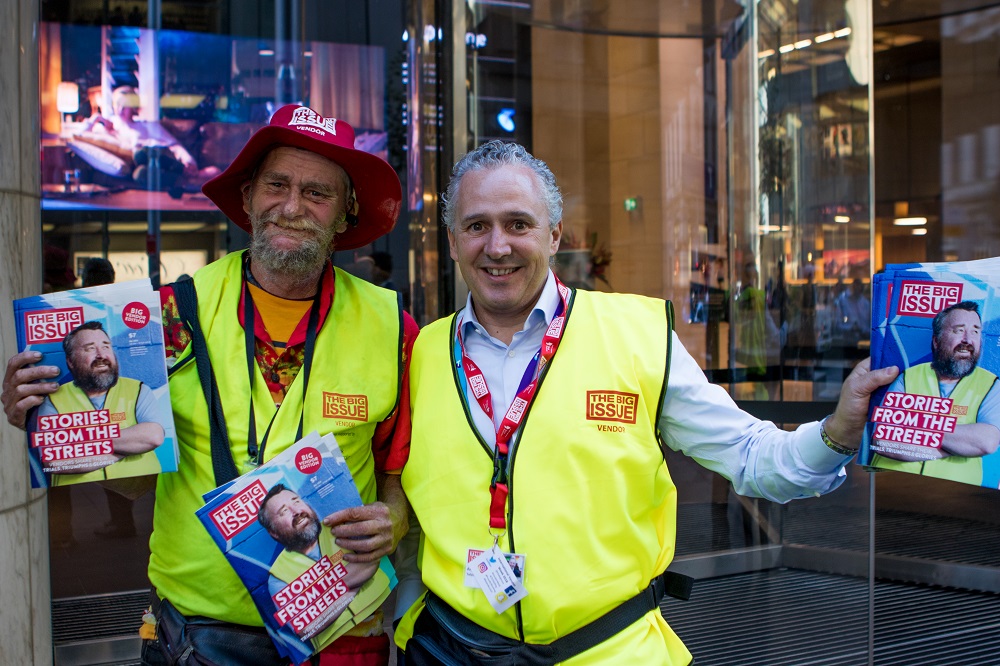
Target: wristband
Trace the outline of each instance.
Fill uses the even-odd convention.
[[[828,448],[837,453],[844,456],[853,456],[858,453],[856,449],[850,449],[833,440],[825,430],[826,417],[820,424],[820,435],[823,442]]]

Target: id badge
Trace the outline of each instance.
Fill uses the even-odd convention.
[[[527,591],[515,575],[503,552],[495,545],[473,559],[471,563],[472,571],[476,584],[483,592],[491,605],[498,614],[505,612],[517,602],[527,596]]]
[[[515,577],[522,586],[524,585],[525,555],[514,553],[503,553]],[[465,573],[464,583],[466,587],[480,588],[473,574],[472,561],[484,552],[482,549],[473,549],[469,548],[467,552],[467,563]]]

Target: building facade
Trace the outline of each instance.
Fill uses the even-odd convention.
[[[786,426],[820,418],[832,410],[847,372],[868,353],[868,322],[856,322],[842,304],[870,302],[871,275],[890,263],[974,259],[1000,255],[1000,146],[999,11],[989,2],[779,0],[677,2],[646,0],[253,0],[21,0],[4,4],[3,108],[0,243],[7,257],[0,288],[5,299],[80,285],[80,269],[91,256],[111,260],[120,281],[145,277],[164,285],[245,244],[248,239],[200,194],[200,183],[230,162],[244,142],[282,103],[301,102],[358,128],[358,145],[390,162],[404,186],[404,208],[394,232],[369,247],[333,256],[337,265],[375,282],[388,275],[421,325],[462,307],[467,291],[448,253],[438,202],[455,159],[493,137],[521,142],[553,168],[565,196],[564,238],[554,266],[562,279],[576,288],[639,293],[673,301],[677,334],[713,382],[723,384],[748,411]],[[669,461],[681,498],[677,564],[703,581],[705,600],[775,599],[749,615],[669,602],[663,611],[701,662],[740,663],[726,645],[746,640],[772,657],[752,663],[801,663],[803,655],[830,654],[830,663],[898,663],[896,649],[912,655],[922,641],[940,649],[965,649],[958,626],[1000,643],[1000,630],[984,620],[1000,595],[999,491],[892,473],[872,475],[852,464],[846,485],[831,496],[782,506],[735,497],[727,483],[678,455]],[[0,521],[0,663],[103,663],[130,657],[137,639],[109,620],[90,627],[98,604],[143,607],[152,499],[123,504],[94,485],[40,492],[27,488],[22,433],[3,426]],[[177,151],[140,153],[116,143],[102,126],[125,107],[194,162],[184,171],[173,162]],[[951,619],[934,627],[886,619],[906,595]],[[0,350],[13,354],[13,324],[3,318]],[[849,629],[831,641],[830,625]],[[95,636],[104,662],[93,661]]]

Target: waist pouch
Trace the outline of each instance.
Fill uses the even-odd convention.
[[[426,592],[425,609],[415,623],[413,635],[407,643],[405,658],[405,666],[466,666],[474,664],[485,666],[543,666],[565,661],[609,639],[656,608],[664,594],[683,599],[689,598],[693,579],[673,572],[666,572],[652,581],[649,587],[590,623],[546,645],[530,644],[506,637],[484,628],[465,617],[431,592]]]
[[[233,624],[199,616],[185,617],[167,599],[154,601],[155,614],[157,618],[157,641],[160,653],[170,665],[185,666],[270,666],[290,663],[279,655],[271,639],[264,628]]]

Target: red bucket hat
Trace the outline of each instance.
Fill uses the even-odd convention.
[[[349,224],[347,230],[335,236],[335,250],[355,249],[368,244],[393,229],[401,208],[401,186],[395,170],[379,157],[354,148],[355,133],[353,128],[342,120],[324,117],[307,107],[287,104],[274,113],[269,124],[255,133],[226,170],[203,185],[202,192],[239,227],[250,232],[251,224],[243,206],[242,186],[251,176],[264,157],[272,148],[286,146],[304,149],[327,158],[341,166],[350,177],[355,190],[358,206],[356,223]]]

